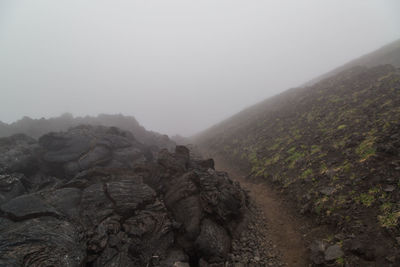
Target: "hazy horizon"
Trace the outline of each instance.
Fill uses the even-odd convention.
[[[400,2],[395,0],[387,1],[369,0],[343,1],[245,1],[203,1],[199,2],[179,1],[58,1],[0,1],[0,88],[2,95],[0,102],[0,121],[9,123],[26,116],[34,118],[59,116],[67,111],[75,116],[95,115],[102,113],[132,115],[147,129],[169,134],[190,135],[199,132],[247,107],[282,91],[302,84],[353,59],[363,55],[400,38]]]

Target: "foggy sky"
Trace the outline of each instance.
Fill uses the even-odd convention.
[[[25,115],[35,118],[57,116],[67,111],[75,115],[95,115],[99,113],[121,113],[135,116],[146,128],[168,134],[193,134],[210,126],[250,105],[291,87],[297,86],[354,58],[378,48],[400,37],[400,1],[396,0],[328,0],[284,1],[184,0],[102,1],[68,0],[62,1],[46,0],[25,1],[1,0],[0,8],[0,121],[11,122]]]

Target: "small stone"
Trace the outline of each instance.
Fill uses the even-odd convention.
[[[385,192],[391,192],[395,190],[395,186],[391,185],[389,185],[387,186],[383,189]]]
[[[334,236],[336,240],[339,240],[340,241],[344,239],[345,238],[344,234],[340,233],[338,234],[337,234]]]
[[[187,263],[183,262],[175,262],[173,266],[174,267],[189,267],[191,266]]]
[[[325,242],[317,240],[315,240],[310,246],[311,253],[310,254],[310,258],[313,263],[317,265],[322,264],[324,261],[324,254],[326,247],[326,246]]]
[[[331,187],[324,187],[320,189],[320,192],[325,195],[329,195],[328,196],[333,194],[335,190],[335,188]]]
[[[335,260],[343,256],[344,254],[340,246],[336,244],[337,245],[329,246],[325,252],[325,259],[326,261],[330,261]]]
[[[261,261],[260,260],[260,257],[256,256],[255,258],[254,256],[254,261],[257,262]]]

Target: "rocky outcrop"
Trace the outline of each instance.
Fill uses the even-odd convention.
[[[33,119],[26,116],[15,122],[7,124],[0,121],[0,137],[7,137],[15,134],[22,133],[33,138],[38,138],[49,132],[53,132],[66,131],[71,128],[81,125],[103,126],[110,127],[116,127],[123,130],[128,131],[134,135],[137,140],[145,145],[160,149],[165,148],[171,151],[175,149],[175,144],[167,135],[163,135],[156,132],[146,130],[133,116],[125,116],[121,114],[109,115],[111,114],[101,114],[95,117],[90,116],[80,117],[73,117],[70,113],[66,113],[61,116],[47,119],[43,118],[39,119]]]
[[[128,168],[133,167],[136,163],[148,161],[152,159],[152,152],[149,148],[138,142],[130,132],[120,130],[114,127],[109,128],[107,127],[79,126],[66,132],[46,134],[39,139],[39,143],[42,149],[42,158],[44,162],[44,166],[48,168],[47,172],[60,175],[74,175],[84,170],[97,166],[112,168]]]
[[[37,153],[38,146],[35,140],[23,134],[17,134],[7,138],[0,138],[0,173],[10,173],[14,172],[31,173],[35,172],[38,164],[35,157]]]
[[[213,170],[213,160],[194,160],[186,147],[178,146],[174,154],[163,149],[158,153],[139,142],[129,133],[116,128],[80,126],[66,132],[50,133],[41,137],[38,143],[23,135],[0,139],[0,149],[3,153],[0,159],[0,252],[0,266],[175,266],[185,266],[201,264],[220,264],[230,261],[232,240],[248,208],[248,197],[238,184],[231,181],[226,173]],[[13,159],[12,155],[22,155]]]

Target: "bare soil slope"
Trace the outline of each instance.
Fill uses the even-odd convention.
[[[321,225],[327,225],[333,228],[333,232],[312,246],[312,256],[314,264],[337,265],[348,264],[352,266],[400,266],[399,246],[400,234],[400,122],[400,71],[393,66],[385,65],[372,68],[355,67],[328,78],[310,87],[292,89],[248,109],[200,134],[195,141],[201,148],[227,160],[255,178],[262,179],[276,185],[297,207],[297,212],[311,218]]]

